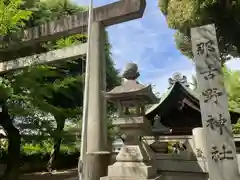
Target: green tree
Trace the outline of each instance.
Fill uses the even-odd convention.
[[[11,32],[11,33],[16,32],[21,29],[24,25],[24,21],[28,20],[29,19],[32,12],[30,11],[22,10],[18,8],[24,4],[24,1],[22,0],[9,0],[9,1],[7,4],[6,1],[0,1],[0,32],[1,36],[6,35]]]
[[[50,106],[54,106],[54,108],[46,108],[46,105],[42,106],[46,109],[44,111],[50,111],[55,118],[57,125],[56,130],[53,135],[54,137],[54,147],[49,160],[48,168],[50,172],[54,164],[53,163],[56,158],[59,151],[61,142],[62,140],[61,135],[63,131],[66,119],[69,119],[71,114],[76,115],[76,113],[70,113],[72,109],[77,107],[82,106],[83,82],[83,77],[80,75],[83,74],[84,64],[82,59],[78,59],[77,61],[71,62],[62,63],[61,65],[55,65],[56,70],[59,74],[59,69],[63,69],[66,73],[60,72],[64,76],[58,77],[58,88],[55,87],[52,96],[46,98]],[[38,4],[38,10],[33,13],[33,17],[36,19],[32,19],[32,24],[39,25],[38,23],[43,22],[47,20],[54,20],[58,19],[62,15],[71,15],[79,11],[87,10],[84,8],[80,7],[66,0],[51,1],[47,0]],[[114,86],[119,83],[118,73],[114,67],[111,57],[110,49],[111,47],[108,41],[108,36],[105,45],[105,52],[107,68],[107,84],[108,88],[112,88]],[[44,47],[49,50],[61,48],[77,43],[81,43],[86,42],[86,36],[81,34],[76,35],[72,36],[60,39],[60,40],[44,44]],[[50,12],[46,17],[41,15],[45,11]],[[67,82],[66,88],[62,88],[63,82]],[[44,74],[44,79],[46,76]],[[79,97],[79,93],[81,94]]]
[[[159,6],[161,11],[166,17],[167,22],[169,27],[176,30],[175,36],[175,40],[177,48],[185,55],[192,59],[193,55],[191,50],[190,31],[191,27],[214,23],[216,27],[217,34],[220,52],[223,61],[229,60],[228,55],[239,56],[240,48],[240,38],[239,34],[240,26],[238,22],[240,17],[239,14],[240,5],[239,1],[225,0],[159,0]]]
[[[84,64],[82,59],[70,62],[69,61],[49,66],[43,65],[35,66],[13,73],[8,73],[5,77],[4,81],[8,80],[5,84],[10,88],[3,87],[1,92],[8,100],[8,104],[3,103],[10,111],[4,116],[11,115],[12,120],[7,122],[17,121],[18,123],[14,122],[23,130],[27,126],[32,128],[34,126],[39,128],[46,129],[47,132],[41,131],[40,135],[49,134],[54,140],[54,146],[49,165],[49,169],[51,170],[53,162],[59,151],[62,138],[62,133],[66,120],[73,119],[79,111],[78,110],[82,105],[83,79]],[[28,28],[50,20],[56,20],[63,14],[71,14],[84,9],[73,4],[66,0],[52,1],[33,1],[25,0],[26,3],[17,8],[24,12],[31,10],[33,14],[29,20],[23,19]],[[46,43],[39,46],[34,46],[33,48],[23,49],[19,52],[15,53],[14,57],[25,55],[29,55],[38,52],[38,53],[71,45],[75,43],[81,43],[86,41],[86,36],[79,34],[77,35]],[[107,48],[105,49],[107,65],[107,87],[111,88],[119,83],[118,73],[114,67],[110,51],[111,47],[107,39],[105,46]],[[50,114],[55,117],[57,128],[54,130],[52,123],[47,123],[43,121],[43,117],[36,116],[36,113],[45,114],[51,113]],[[10,167],[20,168],[18,164],[13,162],[17,159],[12,159],[12,164],[8,166]],[[19,146],[20,142],[15,144],[16,151],[19,151]],[[19,153],[15,153],[15,156],[19,157]],[[14,178],[9,178],[12,180],[17,177],[17,173]],[[20,118],[22,122],[18,122]]]
[[[229,109],[234,111],[240,113],[240,72],[238,71],[232,71],[228,69],[225,67],[224,69],[225,85],[228,95],[228,99]],[[233,133],[235,134],[239,134],[240,132],[240,121],[238,121],[237,124],[233,125]]]
[[[12,93],[12,89],[8,81],[4,81],[2,78],[2,82],[0,86],[1,92],[0,102],[1,108],[1,114],[0,112],[1,119],[0,124],[4,129],[7,133],[8,139],[8,151],[9,155],[7,163],[7,167],[3,176],[2,179],[7,180],[13,180],[17,179],[19,174],[20,156],[20,137],[18,129],[14,126],[13,122],[13,118],[10,116],[8,108],[6,105],[7,100]],[[29,11],[24,11],[18,8],[25,3],[21,0],[9,0],[7,4],[4,0],[0,2],[0,35],[5,36],[10,33],[18,31],[19,29],[23,27],[25,21],[30,18],[31,12]]]

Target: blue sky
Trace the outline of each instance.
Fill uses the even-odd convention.
[[[112,26],[107,29],[109,33],[110,42],[112,46],[112,55],[116,65],[116,68],[122,71],[128,62],[134,62],[138,64],[140,73],[140,82],[144,84],[155,84],[155,87],[158,92],[162,93],[167,90],[168,84],[168,78],[172,76],[172,73],[179,72],[186,76],[191,83],[191,78],[195,71],[194,64],[184,56],[176,49],[173,37],[174,31],[168,28],[167,24],[164,17],[161,13],[157,6],[158,0],[147,0],[147,6],[143,18],[128,22]],[[235,70],[240,68],[240,60],[234,59],[227,63],[228,67]],[[99,6],[117,1],[118,0],[94,0],[94,6]],[[81,5],[87,5],[90,0],[73,0]]]

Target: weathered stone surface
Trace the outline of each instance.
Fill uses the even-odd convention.
[[[86,12],[81,12],[71,16],[63,17],[57,21],[53,21],[43,24],[39,26],[24,30],[20,36],[21,42],[13,42],[6,48],[0,49],[0,51],[4,51],[8,50],[21,48],[21,46],[28,45],[38,42],[48,41],[60,38],[62,36],[67,36],[79,33],[83,33],[81,27],[87,26],[88,22],[88,11],[84,11]],[[93,21],[97,22],[101,22],[105,26],[109,26],[120,23],[140,18],[142,16],[146,6],[146,0],[122,0],[96,8],[94,8],[93,13]]]
[[[93,154],[102,151],[107,151],[108,147],[107,136],[107,121],[105,121],[106,117],[106,100],[101,92],[106,90],[106,64],[104,47],[105,37],[105,33],[104,28],[102,24],[98,22],[94,22],[92,25],[92,35],[90,39],[90,46],[91,51],[89,59],[89,75],[90,73],[89,82],[89,89],[87,121],[87,154]],[[103,164],[104,160],[105,162],[108,160],[103,157],[108,158],[107,156],[98,154],[100,155],[91,155],[86,156],[86,160],[85,165],[86,169],[84,171],[84,179],[91,180],[99,180],[103,176],[107,175],[107,168],[108,164]]]
[[[228,104],[227,95],[224,86],[224,80],[222,70],[221,63],[215,29],[214,25],[207,25],[205,26],[197,27],[191,29],[192,47],[195,60],[197,76],[199,84],[199,91],[201,92],[200,99],[201,114],[206,144],[206,148],[209,176],[211,180],[236,180],[240,178],[239,176],[235,146],[232,133],[232,129],[229,112],[228,111]]]
[[[0,62],[0,72],[3,73],[5,72],[23,68],[31,65],[38,64],[42,64],[51,63],[55,61],[59,61],[68,60],[72,59],[77,58],[85,54],[86,54],[87,49],[87,45],[86,43],[84,44],[80,44],[68,47],[61,49],[56,50],[47,52],[47,53],[38,54],[21,58],[14,60],[4,62]]]
[[[119,162],[117,162],[113,165],[108,167],[108,177],[111,179],[115,179],[113,178],[119,179],[123,178],[123,179],[128,177],[134,179],[134,178],[139,179],[150,179],[154,177],[156,177],[156,169],[149,165],[149,166],[143,163],[127,162],[123,163]]]
[[[152,152],[148,144],[141,139],[142,136],[146,135],[151,128],[151,123],[144,116],[144,105],[154,101],[149,101],[145,100],[145,97],[152,96],[152,91],[150,87],[145,93],[141,91],[147,88],[136,81],[136,79],[139,75],[137,65],[132,63],[129,63],[124,73],[124,77],[128,80],[121,85],[122,86],[115,87],[112,91],[108,92],[106,96],[108,100],[113,100],[118,106],[120,112],[118,118],[112,122],[119,129],[122,134],[124,145],[121,149],[116,158],[116,162],[112,165],[108,167],[108,176],[100,179],[103,180],[105,179],[110,180],[125,180],[129,179],[133,180],[137,180],[158,179],[156,169],[150,163],[152,159]],[[152,99],[156,99],[155,95]],[[132,107],[132,111],[128,110]],[[121,110],[125,109],[125,111]],[[142,93],[135,93],[140,92]]]
[[[130,117],[118,118],[113,120],[113,124],[116,126],[119,126],[124,125],[126,128],[129,124],[131,127],[134,122],[135,127],[140,127],[142,128],[144,123],[145,126],[148,122],[146,122],[147,120],[145,117],[141,116],[137,117],[133,117],[135,118]]]
[[[206,142],[204,134],[205,133],[204,129],[199,127],[200,128],[194,128],[192,131],[193,136],[192,136],[194,143],[194,151],[197,158],[198,159],[204,161],[208,160],[206,159],[207,155],[206,148],[207,150],[206,143]]]
[[[140,75],[138,71],[138,67],[137,64],[133,63],[128,63],[124,72],[123,73],[123,77],[128,80],[136,80],[139,76]]]
[[[118,154],[116,158],[117,161],[122,162],[141,162],[145,161],[149,159],[148,155],[143,150],[140,146],[130,145],[126,146],[123,146],[121,150]]]
[[[151,179],[142,178],[138,178],[138,177],[134,179],[135,178],[129,177],[101,177],[100,180],[160,180],[161,179],[162,180],[162,178],[160,175],[159,177]],[[64,179],[67,180],[79,180],[79,178],[77,177],[71,177],[73,178]]]
[[[157,176],[159,177],[149,179],[136,177],[137,178],[129,177],[103,177],[99,180],[160,180],[161,179],[162,180],[162,176]],[[167,180],[169,180],[168,178]]]
[[[209,180],[208,175],[205,173],[199,173],[185,172],[187,173],[182,172],[174,171],[176,172],[172,171],[167,172],[161,173],[161,178],[159,179],[164,180]]]

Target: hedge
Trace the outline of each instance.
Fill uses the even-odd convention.
[[[50,156],[51,146],[49,145],[44,145],[44,146],[37,144],[23,144],[21,148],[21,154],[20,158],[21,168],[21,172],[26,173],[35,172],[46,171],[47,164]],[[56,169],[65,169],[70,168],[77,167],[78,159],[80,154],[76,147],[71,146],[67,145],[61,145],[61,149],[54,165],[55,170]],[[6,146],[1,146],[0,153],[0,164],[6,164],[8,156],[7,150]]]

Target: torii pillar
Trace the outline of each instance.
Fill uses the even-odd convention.
[[[87,153],[85,161],[84,174],[84,180],[98,180],[102,177],[107,175],[107,171],[109,163],[109,155],[108,142],[107,135],[108,131],[107,129],[106,106],[106,101],[104,97],[102,92],[106,92],[106,72],[105,47],[104,45],[106,40],[105,37],[105,28],[107,25],[102,22],[96,21],[92,23],[90,42],[90,48],[91,52],[90,57],[90,68],[89,72],[90,74],[89,87],[88,108],[87,139]],[[141,17],[144,11],[146,4],[145,0],[124,0],[119,2],[119,7],[116,2],[115,5],[111,11],[114,15],[115,12],[125,12],[131,9],[135,9],[136,13],[133,16],[134,18]],[[126,17],[129,21],[129,16],[124,15],[117,17],[123,21]],[[118,24],[118,19],[113,20]],[[120,3],[122,4],[120,7]]]
[[[92,31],[90,40],[91,42],[90,66],[89,75],[90,73],[89,88],[90,90],[88,100],[89,98],[88,108],[87,141],[87,149],[86,168],[84,168],[84,180],[99,180],[101,176],[106,176],[108,164],[103,163],[101,152],[107,152],[107,130],[106,107],[106,101],[104,100],[102,92],[106,90],[106,69],[104,53],[105,53],[105,45],[104,47],[105,39],[105,27],[125,22],[136,19],[141,18],[144,12],[146,5],[146,0],[121,0],[110,4],[93,9],[93,18]],[[20,50],[21,48],[31,46],[38,43],[49,41],[76,34],[81,33],[80,28],[88,26],[88,11],[84,12],[80,12],[71,16],[63,17],[56,21],[51,21],[36,27],[24,30],[21,35],[16,35],[22,40],[15,42],[10,42],[6,48],[0,49],[0,52],[9,55],[13,51]]]
[[[102,95],[102,91],[106,89],[106,66],[104,45],[105,41],[105,30],[103,25],[99,22],[93,22],[91,30],[90,46],[91,52],[89,56],[89,91],[88,96],[87,129],[87,152],[85,156],[83,173],[84,179],[94,180],[98,180],[106,173],[106,167],[108,164],[109,155],[108,151],[107,127],[106,110],[106,103]]]

